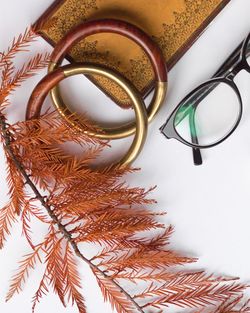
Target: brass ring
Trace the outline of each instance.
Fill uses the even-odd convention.
[[[143,31],[134,25],[131,24],[124,21],[109,19],[102,19],[104,20],[89,21],[79,25],[68,32],[56,45],[51,57],[51,61],[49,65],[49,72],[53,71],[60,66],[66,53],[71,49],[73,45],[90,35],[106,32],[116,33],[129,38],[137,43],[144,51],[147,55],[155,72],[155,79],[156,79],[154,96],[147,110],[148,122],[151,122],[163,104],[166,95],[167,87],[167,74],[166,63],[161,51],[155,42]],[[102,127],[100,131],[86,131],[79,117],[76,121],[72,121],[69,123],[77,129],[86,133],[90,136],[108,140],[125,138],[135,133],[136,127],[135,123],[133,122],[118,127],[108,128]],[[64,119],[73,114],[72,113],[64,102],[60,94],[59,86],[57,86],[51,90],[52,101]]]
[[[46,75],[38,84],[33,91],[28,103],[26,113],[26,119],[28,120],[39,117],[45,99],[49,92],[53,88],[61,81],[68,77],[80,74],[93,75],[100,75],[110,79],[117,83],[127,94],[132,102],[136,118],[136,130],[134,139],[127,153],[116,165],[123,166],[128,166],[136,159],[142,149],[146,139],[148,122],[147,119],[147,114],[144,102],[136,89],[128,80],[112,70],[102,66],[89,64],[78,63],[77,65],[70,65],[64,66]],[[65,116],[67,122],[71,124],[72,121],[69,116]],[[62,114],[62,110],[58,112]]]

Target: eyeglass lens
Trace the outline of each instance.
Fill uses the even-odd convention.
[[[209,82],[202,86],[185,100],[184,100],[176,113],[174,121],[174,126],[177,133],[188,143],[192,143],[192,137],[197,137],[200,146],[212,145],[218,142],[227,136],[237,123],[240,114],[241,108],[238,97],[234,89],[228,84],[224,82]]]

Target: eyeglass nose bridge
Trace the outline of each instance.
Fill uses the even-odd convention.
[[[250,31],[248,35],[246,38],[243,43],[243,47],[241,52],[241,56],[244,63],[244,69],[248,71],[250,74],[250,65],[248,61],[247,60],[250,56]]]
[[[246,63],[245,65],[246,61],[244,59],[240,59],[229,71],[229,73],[224,77],[230,80],[233,80],[238,73],[242,70],[246,68]]]

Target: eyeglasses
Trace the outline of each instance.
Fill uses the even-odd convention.
[[[159,129],[168,139],[173,138],[193,148],[193,154],[194,164],[198,165],[202,164],[202,159],[200,151],[201,148],[209,148],[219,144],[229,137],[238,126],[242,116],[242,99],[239,90],[234,81],[235,76],[243,69],[250,73],[250,32],[247,37],[235,50],[223,64],[211,79],[197,87],[182,100],[171,114],[166,123]]]

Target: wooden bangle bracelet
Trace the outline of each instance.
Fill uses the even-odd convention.
[[[109,69],[102,66],[96,65],[78,63],[77,65],[68,65],[60,68],[45,76],[38,84],[33,91],[28,103],[26,113],[26,119],[29,120],[40,116],[42,107],[45,99],[49,92],[53,88],[61,81],[68,77],[80,74],[95,75],[100,75],[112,80],[118,84],[128,95],[135,111],[136,121],[136,130],[134,138],[130,148],[124,157],[119,162],[117,165],[122,166],[127,166],[134,161],[140,152],[145,142],[147,134],[147,128],[148,124],[147,119],[147,114],[145,105],[140,95],[133,85],[126,79],[119,74]],[[72,122],[69,116],[65,116],[68,123]]]
[[[138,44],[144,51],[148,57],[154,70],[156,82],[154,96],[147,110],[148,120],[150,123],[162,105],[166,95],[167,85],[167,73],[166,64],[162,52],[154,41],[143,31],[137,27],[124,21],[109,19],[102,19],[104,20],[91,21],[81,24],[69,31],[63,39],[56,45],[51,57],[51,61],[49,67],[49,72],[51,72],[60,66],[66,54],[76,43],[90,35],[107,32],[110,33],[116,33],[129,38]],[[110,128],[106,128],[102,127],[101,131],[96,131],[88,132],[89,135],[103,139],[120,139],[131,135],[135,133],[136,127],[135,123],[133,122],[120,127]],[[52,100],[55,106],[63,117],[67,120],[67,116],[72,115],[72,113],[66,106],[61,97],[59,88],[57,85],[51,92]],[[71,125],[75,127],[79,130],[84,130],[79,118],[76,123],[71,122]]]

